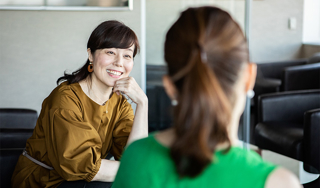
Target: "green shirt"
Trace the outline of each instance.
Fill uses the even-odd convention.
[[[112,188],[178,188],[176,187],[183,188],[209,187],[220,188],[263,188],[268,176],[277,166],[266,162],[255,152],[244,150],[238,147],[232,147],[226,155],[221,151],[215,152],[214,159],[212,163],[206,167],[201,174],[194,178],[185,177],[181,179],[176,172],[175,166],[170,156],[170,149],[162,145],[152,135],[147,138],[132,143],[125,151],[122,157],[120,167]]]

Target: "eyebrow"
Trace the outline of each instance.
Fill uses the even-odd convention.
[[[125,49],[133,52],[133,50],[129,48]]]

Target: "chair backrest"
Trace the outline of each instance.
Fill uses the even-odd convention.
[[[260,77],[267,78],[282,79],[282,72],[284,68],[292,66],[304,65],[305,64],[308,62],[308,59],[300,59],[296,60],[292,60],[275,62],[257,63],[257,75],[258,79]]]
[[[259,102],[258,104],[259,112],[258,116],[259,122],[292,122],[297,123],[303,125],[303,121],[304,117],[303,116],[306,111],[313,109],[320,108],[320,90],[304,90],[302,91],[295,91],[283,92],[268,94],[263,95],[259,96]]]
[[[283,81],[282,85],[283,91],[303,90],[314,89],[320,89],[320,63],[316,63],[312,64],[302,65],[298,66],[288,67],[283,70]]]
[[[35,127],[37,119],[37,113],[35,110],[25,109],[0,109],[0,170],[0,187],[11,187],[11,177],[14,169],[19,157],[22,152],[28,138],[32,135],[34,127]]]
[[[320,52],[317,52],[319,53],[315,53],[312,57],[309,58],[307,63],[309,64],[316,63],[320,62]]]

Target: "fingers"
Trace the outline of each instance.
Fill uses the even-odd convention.
[[[121,91],[125,93],[129,92],[129,90],[133,88],[133,89],[137,87],[138,85],[135,80],[135,79],[131,77],[128,77],[121,79],[117,81],[116,82],[113,89],[114,92],[119,91]]]
[[[122,92],[126,94],[127,93],[130,91],[130,87],[128,86],[123,85],[121,86],[118,85],[114,87],[113,92],[119,92],[116,94],[120,93],[119,94]]]
[[[125,77],[127,78],[123,78],[116,81],[116,84],[127,83],[131,83],[132,84],[136,83],[135,79],[132,77]]]

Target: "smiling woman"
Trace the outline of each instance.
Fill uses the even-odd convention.
[[[147,128],[148,100],[145,94],[133,78],[129,76],[134,64],[134,58],[139,50],[138,40],[134,32],[128,27],[117,21],[107,21],[100,24],[92,33],[87,44],[88,59],[80,69],[70,74],[66,73],[56,81],[58,85],[44,101],[42,105],[42,109],[32,136],[27,141],[25,152],[20,157],[15,169],[12,179],[12,187],[18,187],[109,187],[117,172],[119,165],[119,160],[126,145],[133,141],[147,136],[148,132]],[[126,95],[137,105],[135,118],[131,106],[122,94]],[[116,160],[109,160],[105,159],[110,152]]]

